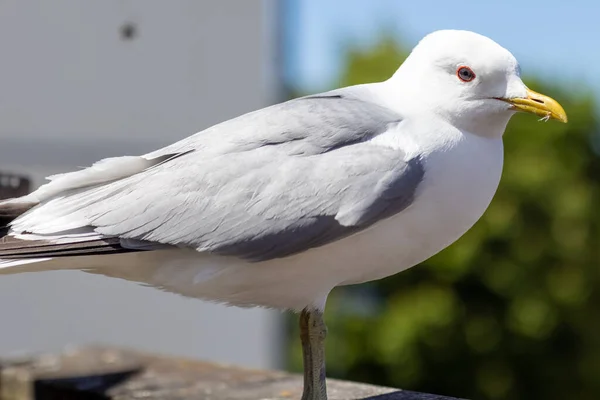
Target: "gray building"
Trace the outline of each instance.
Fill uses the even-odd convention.
[[[27,174],[36,188],[47,175],[89,165],[100,158],[123,155],[137,155],[163,146],[221,121],[280,100],[277,62],[276,1],[121,0],[85,2],[77,0],[7,0],[0,3],[0,170]],[[279,367],[281,359],[281,313],[257,309],[245,310],[209,304],[143,287],[132,283],[74,271],[0,276],[0,354],[5,355],[34,350],[57,350],[65,345],[95,342],[131,346],[156,352],[227,362],[256,367]]]

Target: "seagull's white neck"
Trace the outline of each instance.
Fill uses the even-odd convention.
[[[512,114],[494,114],[488,115],[476,114],[471,118],[452,121],[452,124],[462,131],[468,132],[478,136],[493,138],[502,138]]]

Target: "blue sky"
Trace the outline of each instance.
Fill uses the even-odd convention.
[[[285,23],[288,41],[286,49],[287,80],[295,86],[311,92],[336,86],[335,78],[339,70],[345,44],[350,43],[360,46],[367,46],[376,41],[382,32],[390,31],[409,48],[413,47],[421,37],[432,31],[440,29],[465,29],[475,31],[490,37],[511,51],[520,62],[524,75],[559,80],[566,85],[573,84],[590,86],[600,96],[600,4],[593,1],[523,0],[486,1],[462,0],[412,0],[286,0],[287,19]]]

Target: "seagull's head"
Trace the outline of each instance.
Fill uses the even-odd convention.
[[[460,128],[475,134],[490,136],[502,135],[511,116],[517,111],[521,111],[533,114],[543,119],[552,119],[567,123],[566,113],[559,103],[553,99],[529,89],[521,80],[519,63],[510,52],[489,38],[469,31],[441,30],[430,34],[421,40],[391,79],[403,108],[418,112],[433,112]]]

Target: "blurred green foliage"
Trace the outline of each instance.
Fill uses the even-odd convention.
[[[600,398],[600,169],[598,124],[593,97],[588,93],[574,93],[572,88],[525,79],[529,87],[553,97],[563,104],[569,116],[569,123],[541,122],[531,115],[515,115],[505,135],[505,165],[501,184],[493,202],[481,220],[456,243],[418,267],[377,282],[337,289],[331,295],[326,312],[329,334],[327,342],[328,376],[473,399],[548,400],[591,400]],[[339,86],[385,80],[392,74],[408,53],[393,40],[385,38],[371,49],[352,49],[347,54],[346,67]],[[293,369],[301,370],[300,349],[294,320],[290,348]]]

